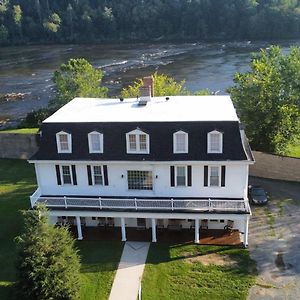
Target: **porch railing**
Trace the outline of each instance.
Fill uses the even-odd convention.
[[[155,210],[178,211],[183,210],[192,211],[212,211],[241,212],[248,212],[248,200],[241,200],[195,199],[149,199],[131,198],[127,199],[117,198],[102,198],[66,197],[47,197],[38,195],[37,190],[31,197],[31,201],[32,207],[39,203],[45,203],[46,206],[50,208],[86,208],[103,210],[101,209],[127,209],[139,211],[140,210]]]

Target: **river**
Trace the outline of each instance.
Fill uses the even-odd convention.
[[[0,47],[0,94],[16,92],[26,93],[25,99],[0,103],[0,126],[8,120],[12,121],[22,118],[30,111],[47,106],[48,101],[53,95],[53,84],[51,80],[54,70],[70,58],[85,57],[94,67],[101,68],[104,72],[103,84],[109,88],[111,96],[117,96],[121,88],[133,82],[135,78],[143,77],[157,71],[173,76],[177,80],[186,80],[186,88],[192,91],[207,88],[213,91],[217,91],[221,94],[226,93],[226,89],[233,84],[232,80],[235,72],[244,72],[248,70],[251,59],[251,53],[257,52],[261,48],[269,47],[273,42],[256,42],[247,41],[243,42],[217,43],[156,44],[101,45],[46,45],[7,47]],[[282,41],[277,43],[287,51],[290,45],[300,46],[300,41]]]

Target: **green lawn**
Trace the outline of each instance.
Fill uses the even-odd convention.
[[[300,138],[297,142],[292,145],[289,145],[288,150],[288,152],[287,150],[289,156],[296,157],[300,158]]]
[[[172,246],[160,244],[152,244],[148,256],[142,283],[142,296],[144,300],[159,299],[169,300],[208,299],[246,299],[250,287],[255,284],[256,271],[255,264],[250,258],[248,250],[222,246],[209,246],[189,244]],[[214,262],[221,259],[220,265],[205,264],[209,258]],[[224,258],[225,264],[221,263]]]
[[[19,129],[11,129],[1,130],[0,133],[11,133],[28,134],[34,134],[38,132],[39,128],[21,128]]]
[[[22,218],[19,210],[28,208],[30,203],[28,197],[35,189],[35,179],[34,168],[25,161],[9,159],[0,159],[0,300],[12,299],[12,285],[15,279],[15,270],[14,266],[16,253],[13,238],[19,234],[22,228]],[[82,280],[81,299],[91,300],[96,299],[107,299],[109,294],[114,275],[116,269],[121,255],[122,247],[122,242],[91,242],[84,241],[76,243],[80,251],[82,263],[81,276]]]
[[[116,269],[117,269],[123,247],[121,242],[103,241],[94,241],[96,242],[88,241],[80,241],[78,244],[82,258],[81,279],[82,277],[81,295],[81,299],[90,300],[104,300],[108,299]]]

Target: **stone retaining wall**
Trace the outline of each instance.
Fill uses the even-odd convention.
[[[294,158],[274,155],[256,151],[252,151],[255,158],[256,162],[255,164],[250,166],[250,175],[260,177],[266,178],[300,182],[300,158]]]
[[[39,135],[37,134],[28,134],[8,133],[0,133],[0,158],[10,158],[27,159],[31,157],[38,149],[38,145]]]

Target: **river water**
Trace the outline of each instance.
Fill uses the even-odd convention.
[[[8,120],[16,120],[22,118],[30,111],[47,106],[48,101],[53,95],[53,84],[51,78],[55,69],[70,58],[84,57],[96,67],[101,68],[104,72],[103,84],[108,87],[110,96],[117,96],[121,88],[133,82],[135,78],[143,77],[157,71],[165,73],[173,77],[177,80],[186,80],[186,88],[193,91],[205,88],[224,94],[227,88],[233,84],[233,75],[237,72],[244,72],[248,70],[251,59],[251,53],[257,52],[261,48],[269,47],[273,42],[256,42],[247,41],[243,42],[217,43],[156,44],[105,45],[63,45],[0,47],[0,94],[16,92],[26,93],[25,99],[0,103],[0,125]],[[300,41],[282,41],[277,43],[287,51],[290,45],[300,46]]]

